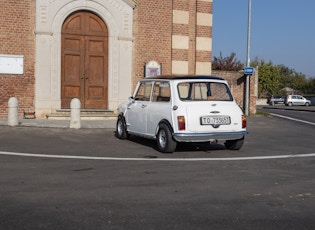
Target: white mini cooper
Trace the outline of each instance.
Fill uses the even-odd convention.
[[[118,118],[116,128],[116,136],[121,139],[127,139],[129,134],[136,135],[156,140],[159,151],[166,153],[174,152],[178,142],[209,142],[224,141],[226,148],[232,150],[238,150],[242,147],[244,140],[244,135],[247,134],[246,127],[246,118],[243,114],[241,109],[236,103],[225,80],[219,77],[207,76],[160,76],[156,77],[148,77],[140,80],[135,90],[134,95],[130,97],[129,102],[123,103],[118,107]]]

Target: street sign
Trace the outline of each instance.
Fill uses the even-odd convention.
[[[247,75],[252,75],[254,72],[254,68],[252,67],[245,67],[244,70],[244,74]]]

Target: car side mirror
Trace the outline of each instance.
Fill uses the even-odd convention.
[[[130,96],[129,99],[133,104],[135,101],[135,100],[133,96]]]

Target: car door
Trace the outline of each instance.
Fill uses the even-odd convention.
[[[147,112],[150,101],[151,94],[153,82],[151,81],[144,81],[139,83],[139,85],[136,93],[132,102],[133,103],[128,104],[126,117],[127,121],[127,127],[128,131],[135,133],[144,134],[146,133],[147,127]]]
[[[293,105],[297,105],[298,103],[298,101],[297,96],[293,95],[292,94],[291,99]]]
[[[147,117],[147,135],[153,137],[155,136],[156,129],[158,125],[158,123],[162,120],[166,120],[170,122],[171,122],[171,115],[172,111],[171,106],[171,96],[170,83],[167,81],[156,81],[153,87],[152,94],[151,102],[148,106]]]
[[[297,105],[304,105],[304,101],[302,96],[297,96]]]

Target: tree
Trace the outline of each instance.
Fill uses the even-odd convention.
[[[295,89],[304,93],[307,90],[309,82],[305,75],[301,73],[296,72],[294,69],[291,69],[283,65],[278,65],[278,66],[283,77],[282,79],[282,83],[283,87],[289,87]]]
[[[222,52],[220,52],[220,56],[218,57],[214,57],[213,59],[212,68],[213,70],[232,71],[238,71],[243,69],[244,67],[244,66],[240,61],[236,59],[236,53],[232,52],[229,57],[224,57],[222,56]]]
[[[306,92],[304,93],[309,94],[315,94],[315,78],[311,78],[308,80],[308,84],[306,88]]]
[[[275,67],[271,61],[267,62],[263,61],[265,60],[260,60],[256,57],[252,63],[251,62],[251,66],[255,66],[258,67],[259,72],[258,85],[258,89],[259,97],[263,96],[272,95],[278,94],[278,93],[281,89],[281,75],[280,70],[276,65]]]
[[[314,87],[315,80],[311,78],[308,79],[304,74],[296,72],[295,70],[283,65],[274,65],[271,61],[267,62],[260,60],[256,57],[250,66],[257,66],[259,71],[259,82],[258,89],[259,97],[271,95],[277,95],[275,94],[281,95],[286,93],[282,91],[283,88],[288,87],[296,90],[303,94],[315,94],[315,85]]]
[[[253,61],[249,65],[253,67],[258,68],[258,97],[264,97],[272,95],[282,95],[286,93],[282,91],[283,88],[288,87],[294,89],[298,91],[302,94],[309,94],[307,95],[315,94],[315,78],[307,78],[305,74],[296,72],[295,70],[288,67],[284,65],[275,65],[270,61],[261,60],[256,56]],[[230,56],[226,57],[223,57],[221,51],[219,57],[214,57],[212,65],[214,70],[231,71],[237,71],[241,70],[245,67],[241,62],[236,59],[236,54],[232,52]]]

